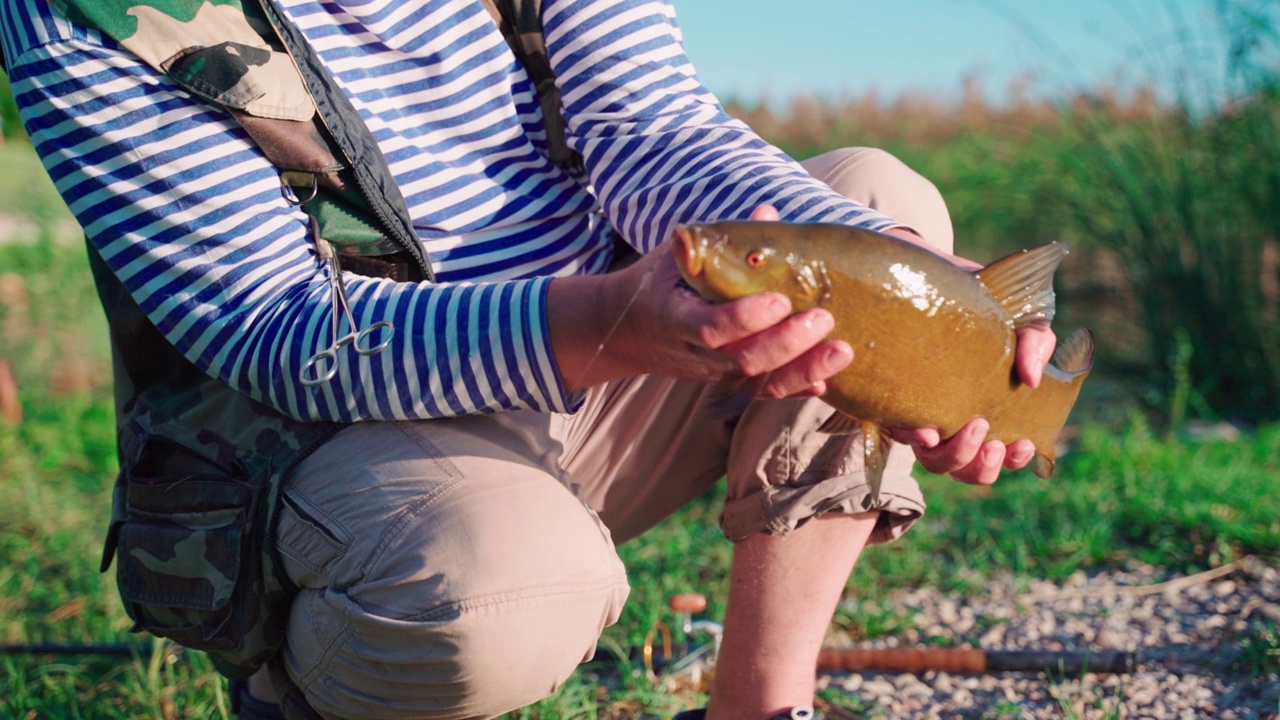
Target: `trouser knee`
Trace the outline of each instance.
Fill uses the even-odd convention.
[[[520,587],[438,603],[410,617],[387,617],[346,592],[332,588],[302,590],[290,616],[290,644],[285,648],[291,673],[315,709],[332,718],[428,718],[433,720],[493,717],[544,698],[554,692],[593,651],[601,629],[617,620],[628,591],[624,576],[588,578],[574,585]],[[449,585],[449,578],[436,578],[438,584]],[[321,642],[297,641],[304,636]]]
[[[593,650],[600,631],[618,617],[628,592],[625,571],[602,524],[566,484],[509,451],[469,432],[471,450],[461,450],[462,430],[483,421],[403,429],[414,442],[374,446],[380,459],[347,478],[298,478],[306,487],[290,487],[277,541],[293,579],[303,586],[291,609],[284,653],[290,676],[317,711],[329,718],[489,718],[533,702],[553,692]],[[457,451],[420,457],[415,447],[430,442]],[[379,431],[345,435],[349,444],[372,443]],[[332,483],[347,490],[331,499]],[[287,511],[295,505],[306,513]]]
[[[934,248],[948,253],[952,252],[954,236],[950,218],[945,202],[935,185],[890,153],[877,148],[855,147],[834,150],[802,162],[808,172],[844,196],[866,205],[915,230]]]
[[[592,652],[602,626],[613,621],[626,595],[625,585],[557,593],[516,595],[510,598],[457,603],[414,618],[381,618],[338,591],[304,590],[295,604],[290,624],[331,623],[333,614],[347,615],[347,626],[324,656],[323,667],[298,676],[295,669],[300,664],[293,648],[286,648],[292,678],[302,689],[311,705],[327,718],[354,720],[367,717],[441,720],[493,717],[539,700],[553,693]]]

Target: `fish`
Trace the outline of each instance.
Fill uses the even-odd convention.
[[[861,431],[869,494],[866,509],[883,507],[880,491],[893,428],[937,427],[943,439],[952,436],[973,418],[982,417],[991,425],[987,437],[1007,444],[1026,437],[1036,445],[1031,470],[1044,479],[1055,469],[1057,440],[1095,359],[1095,336],[1083,327],[1059,343],[1036,388],[1021,382],[1014,366],[1018,328],[1052,319],[1056,308],[1052,282],[1057,267],[1070,251],[1059,241],[1010,254],[973,273],[918,245],[890,235],[863,228],[833,224],[748,221],[715,223],[679,225],[673,232],[675,261],[685,283],[709,302],[720,303],[771,290],[789,297],[793,312],[825,307],[836,319],[828,339],[844,339],[854,350],[851,364],[831,378],[821,399],[836,410],[818,430],[834,434]]]

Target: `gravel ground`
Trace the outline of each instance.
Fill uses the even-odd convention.
[[[1138,665],[1132,674],[1088,675],[1057,681],[1032,672],[991,675],[832,673],[823,675],[820,687],[844,689],[876,707],[870,716],[892,718],[1169,718],[1278,719],[1280,708],[1280,677],[1273,657],[1267,673],[1260,674],[1259,654],[1278,648],[1274,633],[1266,643],[1245,641],[1280,628],[1280,569],[1247,559],[1231,573],[1217,577],[1172,578],[1158,568],[1137,564],[1092,575],[1078,573],[1061,586],[1038,581],[1018,586],[1010,579],[992,581],[981,594],[947,595],[928,588],[904,592],[893,598],[895,607],[914,609],[914,627],[878,646],[957,645],[968,644],[990,650],[1044,650],[1113,649],[1137,653]],[[842,717],[833,708],[827,717]]]

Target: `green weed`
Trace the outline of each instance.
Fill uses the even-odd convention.
[[[1269,624],[1255,623],[1240,638],[1240,656],[1236,664],[1241,666],[1255,679],[1270,673],[1280,672],[1280,626],[1273,622]]]

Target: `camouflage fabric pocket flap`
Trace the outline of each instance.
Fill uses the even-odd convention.
[[[256,471],[239,458],[224,464],[176,441],[161,436],[143,434],[137,460],[122,467],[122,509],[120,522],[113,522],[118,588],[136,630],[145,630],[198,650],[233,650],[243,645],[244,625],[250,618],[244,607],[258,602],[253,591],[261,571],[255,538],[270,465],[264,462]]]
[[[151,67],[166,74],[189,91],[205,99],[258,117],[306,121],[314,115],[315,107],[289,54],[272,49],[265,38],[275,39],[264,18],[248,16],[240,0],[209,0],[195,4],[165,0],[51,0],[52,4],[76,23],[104,32]],[[261,9],[250,7],[260,17]]]
[[[127,602],[162,605],[173,610],[213,611],[225,607],[230,600],[240,574],[240,556],[242,552],[243,528],[234,525],[215,530],[194,530],[183,527],[128,523],[122,528],[120,542],[128,556],[120,560],[118,581],[123,599]]]
[[[195,48],[170,60],[166,67],[169,77],[192,93],[209,101],[262,118],[302,121],[309,120],[316,110],[289,55],[262,47],[229,41],[208,47]]]
[[[158,479],[126,473],[128,517],[122,528],[120,542],[129,556],[119,567],[119,581],[128,599],[143,603],[166,603],[190,609],[212,610],[227,604],[235,587],[243,546],[244,523],[252,497],[250,490],[236,479],[211,475]]]

